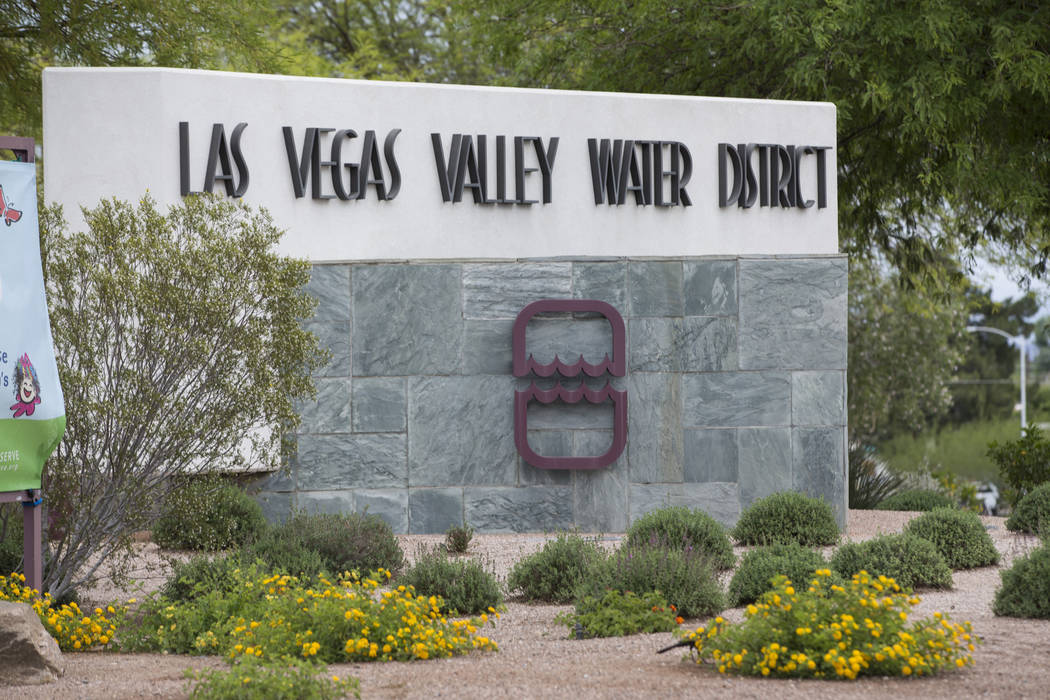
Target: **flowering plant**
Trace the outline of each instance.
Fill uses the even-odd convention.
[[[0,600],[29,604],[37,614],[46,630],[58,643],[61,651],[78,651],[110,644],[120,622],[126,613],[126,607],[110,605],[105,609],[97,608],[90,614],[85,614],[75,601],[56,606],[49,592],[41,596],[38,591],[25,585],[25,576],[16,572],[8,576],[0,576]]]

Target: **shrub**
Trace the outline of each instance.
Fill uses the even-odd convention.
[[[948,566],[953,569],[966,569],[996,564],[999,560],[999,554],[978,515],[971,511],[952,508],[934,509],[914,519],[906,526],[905,531],[932,542]]]
[[[731,579],[728,590],[729,604],[734,607],[757,600],[761,595],[772,588],[772,579],[778,575],[783,575],[794,581],[808,580],[816,570],[824,568],[826,564],[821,552],[793,543],[778,544],[757,548],[743,555],[740,565]]]
[[[227,700],[234,697],[240,700],[336,700],[352,694],[354,698],[360,698],[359,681],[353,677],[343,678],[327,675],[322,667],[304,660],[286,657],[274,662],[266,662],[253,657],[241,657],[226,670],[210,669],[198,672],[187,670],[187,677],[196,682],[189,696],[195,700]]]
[[[494,575],[487,571],[476,560],[450,560],[440,549],[418,554],[415,564],[408,568],[398,579],[399,583],[414,587],[419,594],[427,596],[439,596],[442,600],[442,612],[461,615],[483,613],[502,604],[502,595],[499,584]]]
[[[172,571],[160,590],[161,595],[171,601],[184,602],[212,592],[229,592],[235,581],[233,574],[235,570],[248,567],[249,563],[241,552],[227,555],[213,556],[199,554],[184,562],[175,561],[172,567]]]
[[[1006,522],[1006,529],[1013,531],[1021,531],[1033,534],[1041,534],[1050,533],[1050,483],[1044,483],[1034,488],[1020,500]]]
[[[256,544],[249,549],[250,554],[261,559],[273,570],[282,570],[292,574],[313,574],[323,570],[333,574],[346,571],[365,573],[381,568],[397,573],[404,566],[404,554],[389,525],[379,517],[365,513],[323,514],[308,514],[298,511],[283,524],[270,528]],[[311,570],[317,560],[315,554],[320,557],[321,568]]]
[[[910,534],[891,534],[878,536],[865,542],[843,544],[834,553],[830,562],[831,568],[844,578],[849,578],[865,570],[875,576],[886,576],[894,579],[905,588],[925,587],[952,588],[952,572],[932,542]]]
[[[575,533],[559,533],[555,539],[547,541],[542,549],[515,563],[507,578],[507,590],[512,593],[519,592],[526,600],[553,603],[570,603],[576,598],[576,590],[591,568],[606,555],[594,539],[586,539]]]
[[[633,547],[625,545],[607,558],[598,561],[581,583],[577,591],[580,600],[588,596],[600,600],[608,590],[630,591],[639,594],[660,591],[669,603],[675,605],[682,617],[698,617],[718,612],[725,608],[725,600],[709,557],[699,552],[661,547]]]
[[[891,579],[859,573],[844,587],[833,583],[829,569],[818,570],[806,590],[779,576],[772,591],[765,593],[758,604],[748,606],[743,623],[732,625],[719,616],[713,623],[690,634],[699,663],[714,663],[721,673],[782,677],[854,679],[863,676],[918,676],[975,663],[971,653],[978,639],[971,634],[971,623],[954,624],[940,612],[925,620],[908,621],[910,610],[920,600],[902,593],[899,585]]]
[[[0,508],[0,575],[4,575],[22,571],[24,542],[22,506],[16,503],[1,503]]]
[[[873,509],[884,500],[898,491],[905,481],[904,477],[891,472],[885,462],[878,459],[862,445],[856,442],[850,442],[848,454],[849,473],[848,477],[848,501],[850,509]]]
[[[178,480],[166,499],[161,516],[151,530],[153,541],[163,548],[201,551],[216,551],[244,545],[256,540],[267,526],[260,504],[237,487],[213,476]]]
[[[839,532],[831,506],[821,499],[813,498],[797,492],[780,492],[755,501],[744,510],[733,532],[733,536],[742,544],[757,545],[792,542],[805,546],[822,546],[836,544]]]
[[[573,612],[559,614],[554,620],[568,627],[570,636],[595,637],[623,636],[646,633],[669,632],[677,628],[679,618],[674,607],[668,604],[659,592],[647,592],[640,597],[632,592],[622,593],[616,590],[609,590],[599,599],[588,596],[577,602]]]
[[[453,525],[446,531],[445,548],[447,552],[459,554],[464,553],[468,550],[469,544],[474,534],[473,528],[466,526],[459,526]]]
[[[1031,424],[1025,428],[1021,438],[1000,445],[996,440],[988,445],[988,455],[997,465],[1003,478],[1013,491],[1015,504],[1025,494],[1040,484],[1050,481],[1050,443],[1037,425]]]
[[[921,489],[914,489],[900,492],[884,500],[875,507],[880,510],[907,511],[931,511],[937,508],[951,508],[956,506],[955,502],[947,496],[937,491]]]
[[[38,591],[25,585],[25,576],[15,573],[9,577],[0,575],[0,600],[29,604],[37,614],[43,626],[56,641],[62,651],[82,651],[111,644],[118,627],[122,623],[127,611],[125,606],[108,605],[105,610],[96,607],[92,613],[84,613],[76,602],[58,603],[47,592],[41,596]]]
[[[633,547],[654,544],[681,549],[690,548],[710,558],[713,565],[721,570],[731,568],[735,562],[732,546],[724,527],[705,512],[678,506],[663,508],[651,511],[634,522],[628,529],[626,544]]]
[[[1041,619],[1050,619],[1050,546],[1043,545],[1021,558],[1017,559],[1009,569],[1001,572],[1002,583],[996,593],[993,605],[993,612],[999,616]]]

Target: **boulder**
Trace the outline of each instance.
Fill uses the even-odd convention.
[[[51,682],[64,673],[61,652],[57,643],[43,626],[37,614],[29,604],[0,601],[0,685],[37,685]]]

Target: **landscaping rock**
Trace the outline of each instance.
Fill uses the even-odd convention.
[[[28,604],[0,601],[0,660],[0,685],[38,685],[52,682],[65,671],[58,644],[45,629],[35,611]]]

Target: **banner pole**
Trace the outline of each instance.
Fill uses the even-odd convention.
[[[41,490],[26,490],[27,500],[22,502],[23,510],[24,538],[23,542],[24,552],[24,573],[27,585],[43,594],[42,583],[42,528],[41,507],[42,501]]]

